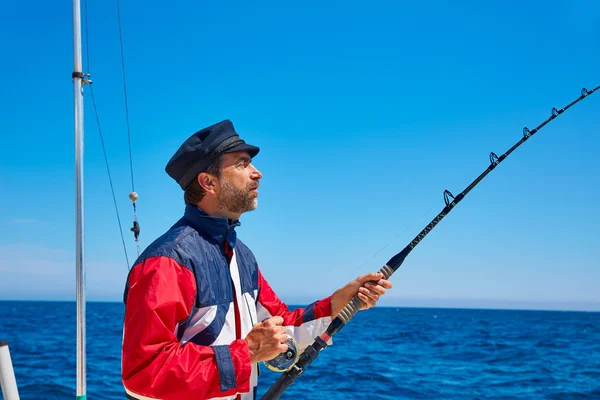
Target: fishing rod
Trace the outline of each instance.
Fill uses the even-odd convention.
[[[444,190],[445,207],[404,249],[392,257],[379,271],[386,280],[399,268],[410,253],[441,220],[482,180],[524,142],[553,120],[580,101],[600,89],[600,85],[592,90],[582,89],[579,97],[562,109],[553,108],[550,117],[534,129],[523,128],[523,137],[505,153],[498,157],[494,152],[490,152],[490,166],[482,173],[462,192],[455,197],[448,190]],[[294,351],[289,351],[279,356],[280,361],[287,359],[294,361],[264,395],[260,400],[278,400],[288,387],[294,383],[295,379],[304,373],[306,369],[318,356],[320,352],[328,346],[327,342],[344,327],[364,304],[356,295],[343,309],[331,323],[323,334],[315,339],[314,343],[310,345],[297,357]]]

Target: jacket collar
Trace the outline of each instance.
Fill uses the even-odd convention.
[[[235,248],[236,236],[235,227],[240,226],[241,225],[239,221],[234,222],[226,218],[211,216],[206,213],[195,205],[186,204],[184,216],[196,229],[212,238],[222,246],[224,245],[226,238],[231,248]]]

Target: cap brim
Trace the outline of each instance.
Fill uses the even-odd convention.
[[[259,153],[260,149],[261,148],[248,144],[244,143],[234,147],[225,151],[223,151],[223,154],[244,151],[248,152],[251,157],[253,158]]]

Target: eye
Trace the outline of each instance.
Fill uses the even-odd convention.
[[[247,159],[240,159],[237,165],[238,168],[243,169],[247,167],[251,162],[251,160]]]

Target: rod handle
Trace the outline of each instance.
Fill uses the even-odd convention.
[[[364,302],[356,294],[351,301],[342,309],[338,316],[342,321],[345,325],[353,317],[364,304]],[[394,271],[388,266],[384,265],[379,272],[383,274],[383,278],[387,279],[391,276]]]

